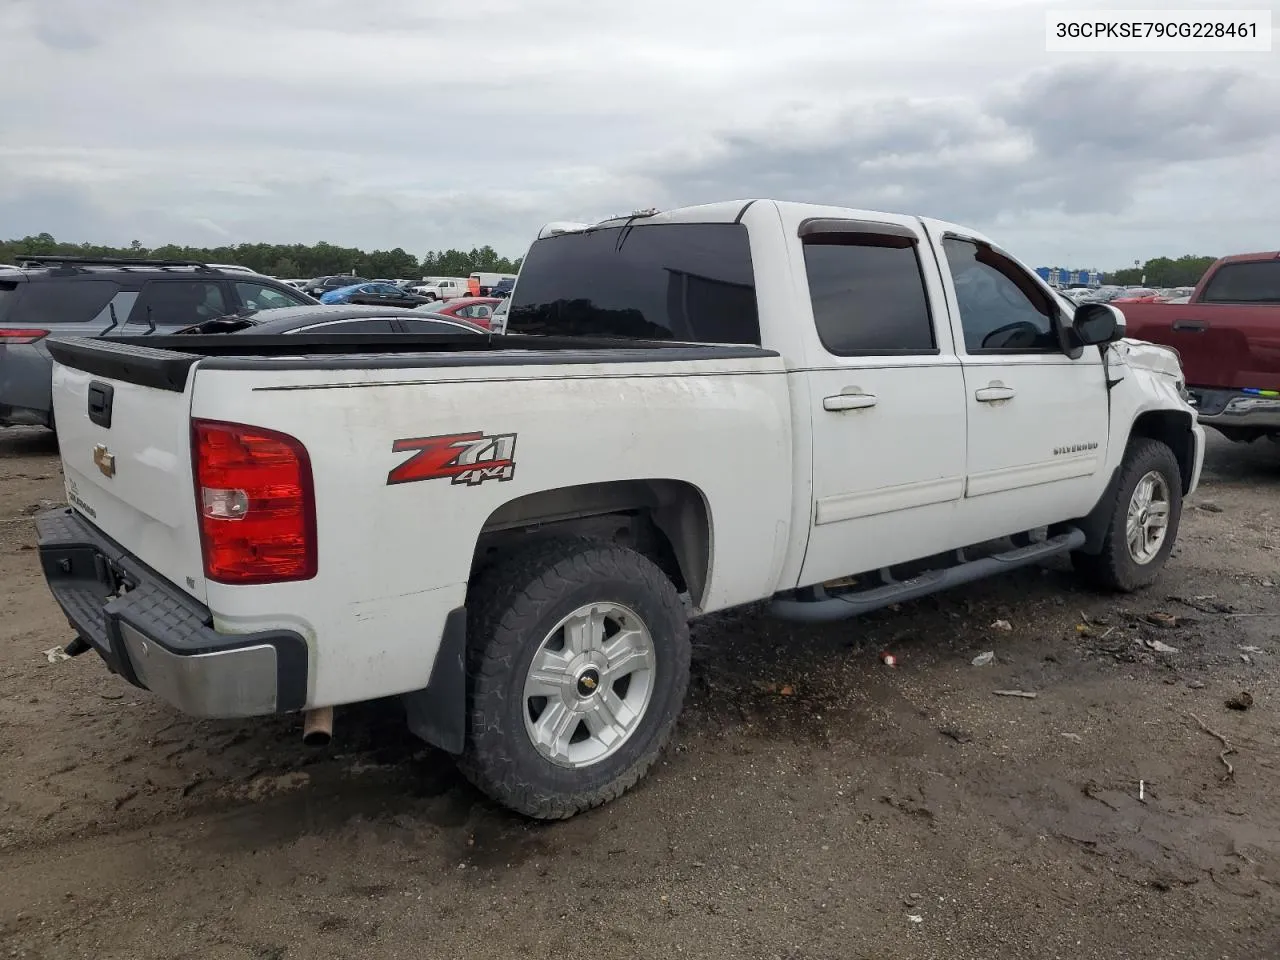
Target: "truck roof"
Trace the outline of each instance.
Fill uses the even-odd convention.
[[[570,221],[557,221],[546,224],[538,235],[538,239],[557,235],[612,227],[631,222],[641,221],[647,223],[732,223],[740,221],[752,205],[760,202],[774,204],[786,220],[803,219],[807,216],[816,217],[831,217],[834,210],[852,219],[872,220],[905,215],[900,213],[760,198],[722,201],[663,210],[641,210],[632,214],[608,218],[594,223]],[[933,223],[943,231],[953,230],[990,243],[986,237],[970,228],[944,221],[933,219]]]
[[[1231,255],[1219,259],[1218,264],[1264,261],[1274,259],[1280,259],[1280,251],[1246,253]]]

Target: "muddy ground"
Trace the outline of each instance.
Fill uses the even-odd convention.
[[[1212,442],[1203,487],[1186,510],[1179,549],[1156,588],[1118,600],[1081,591],[1063,567],[1030,571],[849,623],[813,628],[782,624],[746,610],[698,623],[691,700],[673,745],[648,781],[616,803],[562,824],[534,825],[495,808],[464,783],[446,757],[413,741],[390,703],[342,710],[331,749],[303,748],[296,717],[247,722],[192,721],[111,676],[93,655],[51,664],[42,652],[70,637],[41,581],[28,514],[62,495],[55,447],[46,434],[0,430],[0,957],[191,958],[503,958],[543,956],[765,958],[1277,958],[1280,947],[1280,447]],[[1229,740],[1234,778],[1196,718]],[[1223,704],[1245,690],[1254,703],[1242,713]],[[1144,622],[1153,611],[1181,618],[1175,627]],[[1036,691],[1037,699],[994,697],[994,689]],[[975,668],[970,659],[990,649],[996,662]],[[1154,652],[1142,642],[1159,640],[1178,652]],[[880,663],[884,649],[899,657],[896,669]]]

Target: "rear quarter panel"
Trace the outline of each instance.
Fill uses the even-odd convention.
[[[317,504],[319,572],[311,582],[246,587],[208,583],[208,601],[221,629],[237,631],[276,625],[298,628],[313,646],[310,705],[352,702],[422,688],[428,680],[447,612],[464,604],[473,551],[484,523],[499,506],[527,494],[585,483],[637,479],[674,479],[692,484],[705,499],[712,526],[712,561],[703,608],[708,611],[772,594],[785,550],[791,504],[791,441],[786,382],[779,358],[650,363],[347,370],[198,370],[193,393],[192,416],[262,425],[302,440],[312,459]],[[512,477],[469,484],[442,478],[388,484],[389,475],[414,455],[392,449],[397,440],[475,433],[514,437]]]

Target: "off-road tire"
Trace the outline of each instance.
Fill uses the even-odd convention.
[[[654,563],[635,551],[604,540],[559,536],[536,539],[482,570],[468,593],[468,702],[466,744],[458,766],[475,786],[500,804],[532,818],[565,819],[616,798],[636,784],[651,767],[673,731],[689,682],[690,645],[685,610],[672,583]],[[560,767],[538,754],[525,728],[523,689],[529,665],[540,643],[563,617],[590,602],[622,602],[637,613],[650,631],[656,660],[653,693],[640,725],[615,752],[592,765],[576,769]]]
[[[1072,558],[1074,569],[1087,581],[1100,589],[1127,593],[1148,586],[1155,581],[1164,568],[1177,537],[1182,507],[1182,480],[1178,463],[1171,449],[1159,441],[1147,438],[1135,438],[1130,443],[1121,466],[1114,502],[1101,550],[1097,555],[1074,551]],[[1170,502],[1168,526],[1164,542],[1156,556],[1146,564],[1139,564],[1131,556],[1126,539],[1126,523],[1128,506],[1139,481],[1151,470],[1160,471],[1169,490]]]

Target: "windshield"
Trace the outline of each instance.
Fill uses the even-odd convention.
[[[579,336],[594,336],[720,343],[760,343],[753,270],[746,227],[727,223],[630,225],[557,235],[536,241],[528,253],[509,311],[508,328],[512,333]]]

